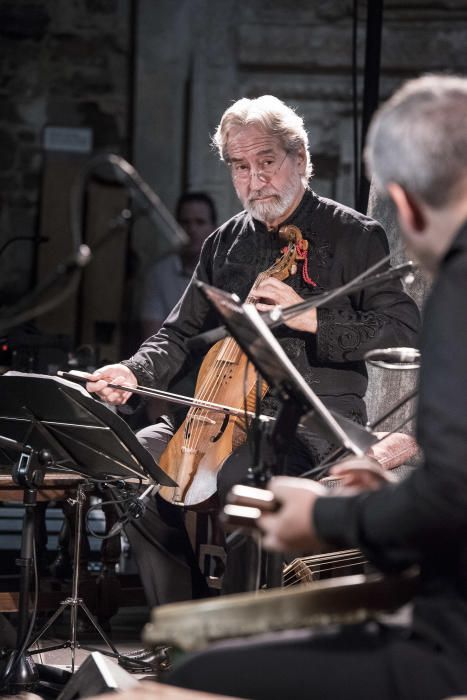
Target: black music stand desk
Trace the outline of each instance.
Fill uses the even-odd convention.
[[[64,379],[45,375],[9,372],[0,377],[0,435],[30,446],[36,450],[49,449],[53,455],[54,467],[75,471],[93,479],[104,479],[110,476],[148,479],[156,484],[171,486],[176,484],[158,466],[124,420],[105,405],[91,396],[82,386]],[[4,443],[0,448],[0,460],[3,464],[13,466],[17,461],[17,450],[10,450]]]
[[[377,439],[369,429],[357,424],[334,411],[329,410],[306,382],[290,360],[253,304],[242,304],[237,296],[198,281],[198,285],[219,314],[233,337],[259,372],[273,389],[287,411],[292,411],[296,414],[289,427],[293,431],[302,415],[301,423],[312,430],[316,430],[329,439],[338,443],[360,457]],[[287,433],[286,440],[290,440],[291,434]]]

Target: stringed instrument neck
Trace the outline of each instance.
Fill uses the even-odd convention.
[[[297,251],[300,246],[302,250],[307,250],[308,246],[308,241],[302,237],[302,234],[299,228],[293,225],[287,225],[279,229],[279,236],[287,245],[284,247],[282,256],[275,261],[270,267],[258,274],[245,300],[245,303],[255,303],[255,298],[254,293],[264,280],[271,278],[283,281],[291,275],[295,274],[297,269],[296,261],[297,257]],[[231,347],[233,343],[237,347],[240,354],[242,351],[232,338],[227,338],[222,341],[221,348],[225,346]]]

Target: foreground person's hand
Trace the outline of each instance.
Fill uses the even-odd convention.
[[[276,512],[264,514],[258,519],[258,525],[264,534],[263,543],[266,549],[287,552],[309,552],[319,548],[321,544],[313,527],[312,511],[317,498],[328,495],[328,490],[316,482],[298,478],[288,477],[276,477],[269,482],[268,486],[281,506]]]
[[[126,403],[131,396],[131,392],[115,389],[108,386],[108,383],[120,384],[127,386],[136,387],[138,383],[136,377],[129,368],[121,364],[113,364],[102,367],[89,376],[89,380],[85,387],[89,393],[96,393],[101,399],[107,403],[115,405],[120,405]]]

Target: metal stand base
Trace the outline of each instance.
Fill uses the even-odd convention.
[[[96,650],[91,647],[81,645],[77,640],[77,621],[79,608],[83,611],[94,628],[111,651],[100,651],[104,654],[117,658],[121,656],[112,642],[102,629],[82,599],[78,597],[79,579],[79,568],[81,548],[82,516],[83,507],[86,497],[85,491],[90,487],[88,481],[78,485],[76,500],[75,540],[73,564],[72,595],[64,600],[57,610],[41,629],[31,642],[31,646],[37,643],[66,609],[70,608],[71,633],[69,639],[62,643],[30,651],[29,654],[36,654],[63,648],[71,648],[71,672],[74,674],[76,649],[81,647],[91,651]]]

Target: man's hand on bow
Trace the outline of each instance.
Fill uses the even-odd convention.
[[[131,396],[131,392],[115,389],[108,386],[109,383],[124,385],[136,388],[138,383],[136,378],[132,371],[124,365],[120,364],[113,364],[102,367],[89,376],[89,380],[86,386],[87,391],[91,393],[96,393],[101,399],[107,403],[115,405],[120,405],[126,403]]]

